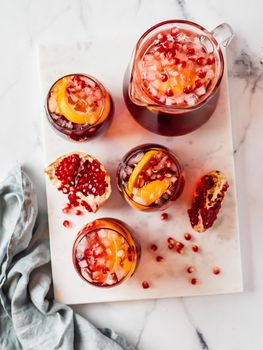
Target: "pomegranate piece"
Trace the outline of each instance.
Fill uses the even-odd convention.
[[[192,278],[191,280],[191,284],[194,285],[198,284],[197,283],[197,279],[196,278]]]
[[[221,172],[216,170],[217,171],[212,171],[206,175],[203,176],[198,183],[193,197],[192,206],[188,211],[189,216],[191,225],[195,231],[199,232],[203,232],[210,228],[214,223],[220,210],[222,201],[227,190],[229,186],[227,180],[226,176]]]
[[[63,226],[67,228],[70,228],[71,227],[71,223],[67,220],[64,220],[63,222]]]
[[[156,244],[152,244],[150,247],[150,250],[154,252],[157,251],[158,248]]]
[[[216,275],[220,274],[221,271],[219,267],[214,267],[212,271],[214,275],[215,274]]]
[[[59,158],[45,169],[45,171],[52,183],[56,186],[58,190],[67,195],[69,202],[65,208],[69,208],[76,207],[75,215],[81,215],[81,208],[85,209],[90,212],[96,212],[103,203],[109,198],[111,191],[110,178],[102,164],[94,158],[82,152],[77,152],[64,155]]]
[[[162,213],[160,217],[162,221],[163,220],[167,220],[168,218],[168,214],[166,213]]]
[[[186,233],[184,235],[185,240],[189,241],[190,239],[191,241],[192,236],[190,235],[192,234]]]
[[[142,287],[145,289],[148,289],[150,286],[148,282],[147,281],[143,281],[142,283]]]
[[[190,274],[194,272],[195,270],[193,266],[190,266],[187,268],[187,272]]]
[[[161,256],[157,256],[156,259],[157,262],[161,262],[165,259]]]
[[[193,253],[194,252],[198,252],[199,251],[199,247],[197,245],[193,245],[192,248]]]

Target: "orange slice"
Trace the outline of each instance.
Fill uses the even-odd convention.
[[[158,151],[155,151],[151,150],[144,154],[144,155],[140,161],[138,163],[134,169],[129,179],[127,186],[127,191],[130,195],[132,192],[132,190],[140,173],[142,172],[147,165],[149,161]]]
[[[57,97],[57,103],[61,114],[70,121],[77,124],[88,124],[92,125],[93,124],[97,121],[99,117],[98,113],[80,113],[78,112],[68,103],[67,92],[66,90],[71,79],[71,77],[67,77],[58,82],[57,84],[59,88],[58,90]]]
[[[148,206],[150,205],[160,198],[166,191],[170,185],[171,184],[171,180],[170,178],[168,179],[160,180],[156,180],[149,183],[141,188],[137,189],[137,190],[134,194],[133,200],[140,203],[141,204]]]

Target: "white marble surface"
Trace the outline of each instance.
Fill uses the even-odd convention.
[[[22,162],[35,183],[37,188],[41,210],[46,211],[45,202],[44,178],[41,171],[43,166],[43,154],[41,136],[39,105],[40,95],[36,56],[36,44],[45,41],[85,40],[95,38],[115,38],[122,34],[132,33],[138,35],[151,25],[161,20],[169,18],[187,18],[198,22],[211,29],[222,21],[230,22],[237,35],[228,50],[231,106],[234,129],[235,161],[237,177],[241,232],[241,243],[245,288],[245,292],[237,295],[211,296],[151,301],[113,303],[73,307],[79,312],[87,317],[98,326],[111,327],[125,336],[140,349],[163,350],[177,349],[192,350],[206,349],[213,350],[232,350],[261,349],[263,345],[262,325],[263,289],[263,264],[262,249],[263,239],[261,223],[263,201],[261,186],[263,175],[263,166],[261,160],[263,148],[261,138],[263,127],[262,111],[263,107],[262,91],[263,83],[262,14],[263,6],[261,0],[241,1],[230,0],[226,1],[208,0],[193,1],[187,0],[151,0],[126,1],[116,0],[93,1],[45,0],[38,1],[20,0],[0,0],[0,36],[2,49],[0,59],[0,99],[1,117],[0,140],[1,178],[16,161]]]

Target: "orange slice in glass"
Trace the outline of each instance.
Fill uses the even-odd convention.
[[[171,180],[169,177],[168,179],[160,180],[156,180],[149,183],[138,189],[134,194],[133,200],[143,205],[149,206],[150,205],[160,198],[166,191],[170,185],[171,184]]]

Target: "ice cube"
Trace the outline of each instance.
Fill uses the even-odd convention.
[[[188,105],[189,106],[194,106],[197,102],[198,99],[196,95],[194,94],[185,94],[184,101],[185,99],[185,101]]]
[[[144,152],[138,152],[138,153],[134,155],[134,156],[129,159],[128,164],[130,166],[134,165],[140,161],[144,155]]]
[[[195,92],[197,96],[201,96],[205,94],[206,92],[206,90],[204,86],[202,86],[198,88],[195,90]]]

